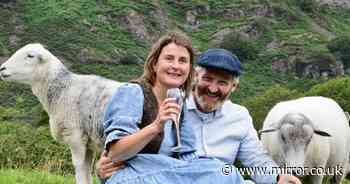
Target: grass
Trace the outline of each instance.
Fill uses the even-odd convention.
[[[75,182],[74,176],[70,175],[63,176],[51,174],[47,172],[43,171],[35,170],[22,170],[4,169],[0,169],[0,183],[5,184],[58,184],[74,184]],[[94,180],[94,184],[98,184],[99,183],[95,177]]]

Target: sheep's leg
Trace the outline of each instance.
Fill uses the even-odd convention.
[[[334,175],[332,178],[332,182],[330,183],[335,184],[340,184],[343,179],[344,177],[345,179],[345,175]]]
[[[87,150],[87,146],[85,141],[74,139],[74,143],[70,144],[70,146],[72,157],[73,164],[75,168],[75,174],[76,184],[92,184],[91,167],[91,165],[87,165],[87,164],[86,160],[90,158],[87,158],[88,155]]]
[[[88,179],[90,179],[91,180],[91,184],[92,182],[92,175],[94,167],[93,166],[95,156],[94,151],[93,151],[90,149],[88,149],[86,153],[86,156],[85,163],[88,169]]]

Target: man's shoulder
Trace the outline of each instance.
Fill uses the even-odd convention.
[[[225,101],[222,108],[223,108],[223,111],[228,112],[232,112],[234,111],[236,113],[241,113],[249,115],[249,112],[247,108],[243,106],[232,102],[233,101],[228,100],[226,101]]]

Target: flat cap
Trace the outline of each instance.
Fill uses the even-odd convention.
[[[197,60],[197,64],[202,67],[207,68],[213,68],[221,70],[224,70],[230,73],[234,76],[239,76],[242,74],[243,70],[240,62],[236,55],[232,54],[230,51],[223,49],[209,49],[200,55]]]

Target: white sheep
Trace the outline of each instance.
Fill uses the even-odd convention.
[[[285,171],[294,169],[294,174],[306,175],[310,175],[314,184],[321,184],[324,176],[320,174],[321,169],[316,170],[315,168],[324,168],[329,173],[322,173],[332,176],[333,182],[339,184],[346,175],[348,165],[350,148],[349,143],[350,130],[347,118],[344,112],[338,104],[331,99],[323,97],[305,97],[298,99],[279,103],[272,108],[268,114],[263,124],[263,128],[261,138],[262,143],[272,157]],[[301,168],[306,168],[306,172],[303,174]]]
[[[28,44],[19,50],[14,54],[4,63],[0,66],[0,75],[3,80],[23,83],[31,85],[32,91],[37,97],[49,116],[50,129],[52,135],[57,141],[65,143],[69,145],[71,151],[73,164],[75,168],[76,183],[81,184],[92,184],[92,177],[93,161],[96,155],[99,155],[103,148],[104,139],[103,134],[103,117],[106,105],[114,91],[121,85],[121,83],[92,75],[81,75],[75,74],[67,70],[65,66],[52,54],[40,44]]]

